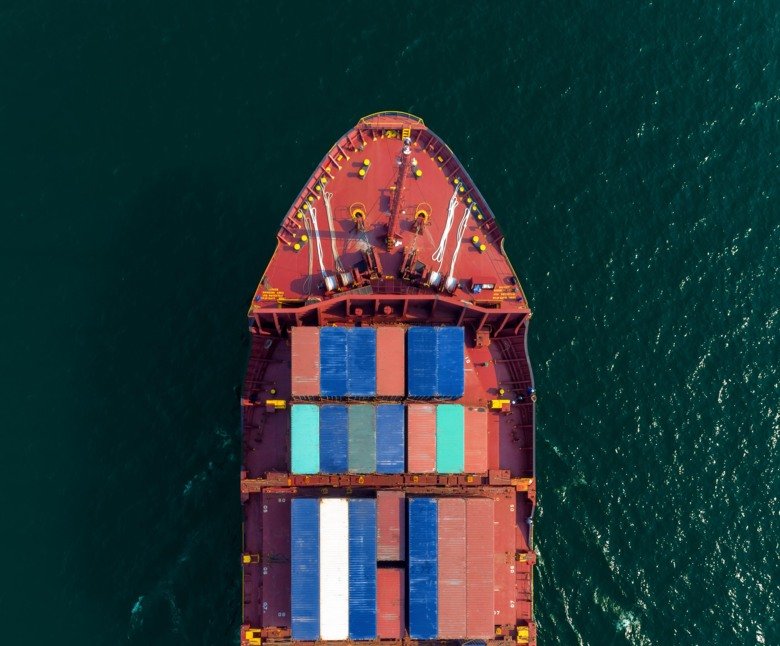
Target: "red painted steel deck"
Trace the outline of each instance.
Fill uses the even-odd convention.
[[[535,503],[534,425],[535,397],[526,342],[530,311],[518,279],[503,250],[503,238],[491,210],[451,150],[416,117],[399,113],[380,113],[363,119],[328,151],[282,221],[276,250],[260,281],[248,314],[251,349],[242,397],[244,452],[241,488],[244,505],[244,594],[242,644],[290,640],[290,497],[298,496],[374,495],[383,488],[419,495],[467,498],[466,519],[486,517],[487,509],[468,507],[469,500],[492,498],[492,530],[466,536],[465,576],[485,570],[485,549],[492,552],[493,575],[467,593],[465,621],[480,625],[490,643],[536,643],[532,611],[533,538],[531,521]],[[317,403],[315,365],[308,356],[291,354],[291,329],[305,326],[356,325],[461,325],[466,331],[465,395],[457,403],[487,409],[484,446],[476,436],[468,447],[469,475],[444,477],[412,470],[399,476],[289,476],[289,403],[302,398]],[[404,401],[398,394],[403,370],[395,363],[382,374],[379,401]],[[448,204],[457,189],[457,203],[445,251],[440,259],[433,259],[447,221]],[[380,372],[402,345],[396,340],[380,341],[378,356]],[[305,386],[292,393],[291,365],[308,379]],[[509,400],[502,409],[491,409],[492,400]],[[448,274],[455,276],[451,289],[443,289]],[[462,236],[456,235],[468,207]],[[492,599],[479,587],[492,586]],[[325,192],[330,203],[332,229],[329,220]],[[462,549],[454,542],[452,558]],[[450,271],[456,246],[458,260]],[[474,290],[476,281],[489,288]],[[284,410],[269,402],[283,401]]]

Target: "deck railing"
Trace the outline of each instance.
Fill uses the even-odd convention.
[[[423,126],[425,125],[422,118],[407,112],[401,111],[380,111],[363,117],[359,120],[359,124],[368,124],[369,121],[377,121],[377,123],[370,124],[373,125],[382,127],[392,123],[392,119],[406,119],[411,120]],[[386,124],[384,118],[388,120]]]

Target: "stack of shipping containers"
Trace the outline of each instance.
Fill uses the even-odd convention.
[[[405,409],[403,404],[354,404],[350,405],[338,404],[292,404],[291,409],[290,457],[292,474],[330,473],[377,473],[400,474],[405,472]]]
[[[465,343],[463,327],[410,327],[407,333],[407,372],[408,378],[407,388],[409,397],[423,399],[436,397],[454,399],[463,397],[465,386],[464,363]]]
[[[292,631],[293,640],[401,639],[407,634],[413,639],[489,638],[493,633],[493,499],[485,498],[424,497],[409,495],[399,490],[381,489],[350,498],[293,498],[291,519]],[[463,329],[458,327],[301,327],[292,329],[292,393],[290,441],[290,471],[295,474],[485,473],[488,469],[487,409],[458,403],[465,390]]]
[[[351,499],[339,498],[318,499],[314,498],[293,498],[291,505],[291,582],[292,638],[296,640],[363,640],[376,638],[377,544],[376,500],[368,498]]]
[[[406,501],[404,492],[391,490],[379,490],[376,495],[377,505],[377,557],[379,566],[378,573],[378,589],[377,604],[378,622],[377,627],[378,637],[382,639],[400,639],[404,636],[405,626],[405,570],[403,565],[406,558]]]
[[[409,622],[408,627],[412,639],[427,639],[488,638],[493,636],[493,500],[488,498],[412,498],[408,501],[409,555]]]

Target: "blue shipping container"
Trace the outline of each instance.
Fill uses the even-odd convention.
[[[437,339],[436,330],[431,327],[409,327],[407,334],[407,388],[409,396],[420,398],[433,397],[438,394],[437,385]]]
[[[435,639],[438,631],[438,514],[436,498],[410,498],[408,504],[408,560],[409,591],[408,598],[409,632],[412,639]]]
[[[320,332],[320,385],[322,397],[344,397],[348,395],[347,373],[347,337],[348,333],[347,329],[338,327],[321,327]]]
[[[437,343],[437,396],[452,398],[462,397],[464,393],[464,351],[465,347],[464,340],[464,332],[462,327],[440,327],[436,329]]]
[[[346,405],[325,405],[320,408],[320,472],[325,473],[346,473],[348,468],[348,410]]]
[[[376,395],[376,328],[352,328],[348,330],[347,357],[347,387],[348,395],[354,397],[370,397]]]
[[[405,469],[405,412],[403,404],[383,404],[376,407],[376,465],[378,473],[403,473]]]
[[[350,499],[349,504],[349,638],[354,640],[369,639],[376,639],[376,625],[377,551],[376,534],[377,516],[375,499]]]
[[[292,640],[318,640],[320,631],[319,613],[319,501],[315,499],[294,498],[291,502],[291,622]]]

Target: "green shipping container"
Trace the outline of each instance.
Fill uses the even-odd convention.
[[[354,473],[376,473],[376,442],[375,419],[375,407],[370,405],[353,405],[348,407],[348,471]]]
[[[319,421],[319,407],[315,405],[299,405],[291,406],[291,471],[295,474],[313,474],[318,473],[320,468],[319,459],[320,454]]]
[[[465,465],[465,454],[464,413],[463,406],[459,404],[439,404],[436,409],[436,471],[442,473],[460,473],[464,471]]]

